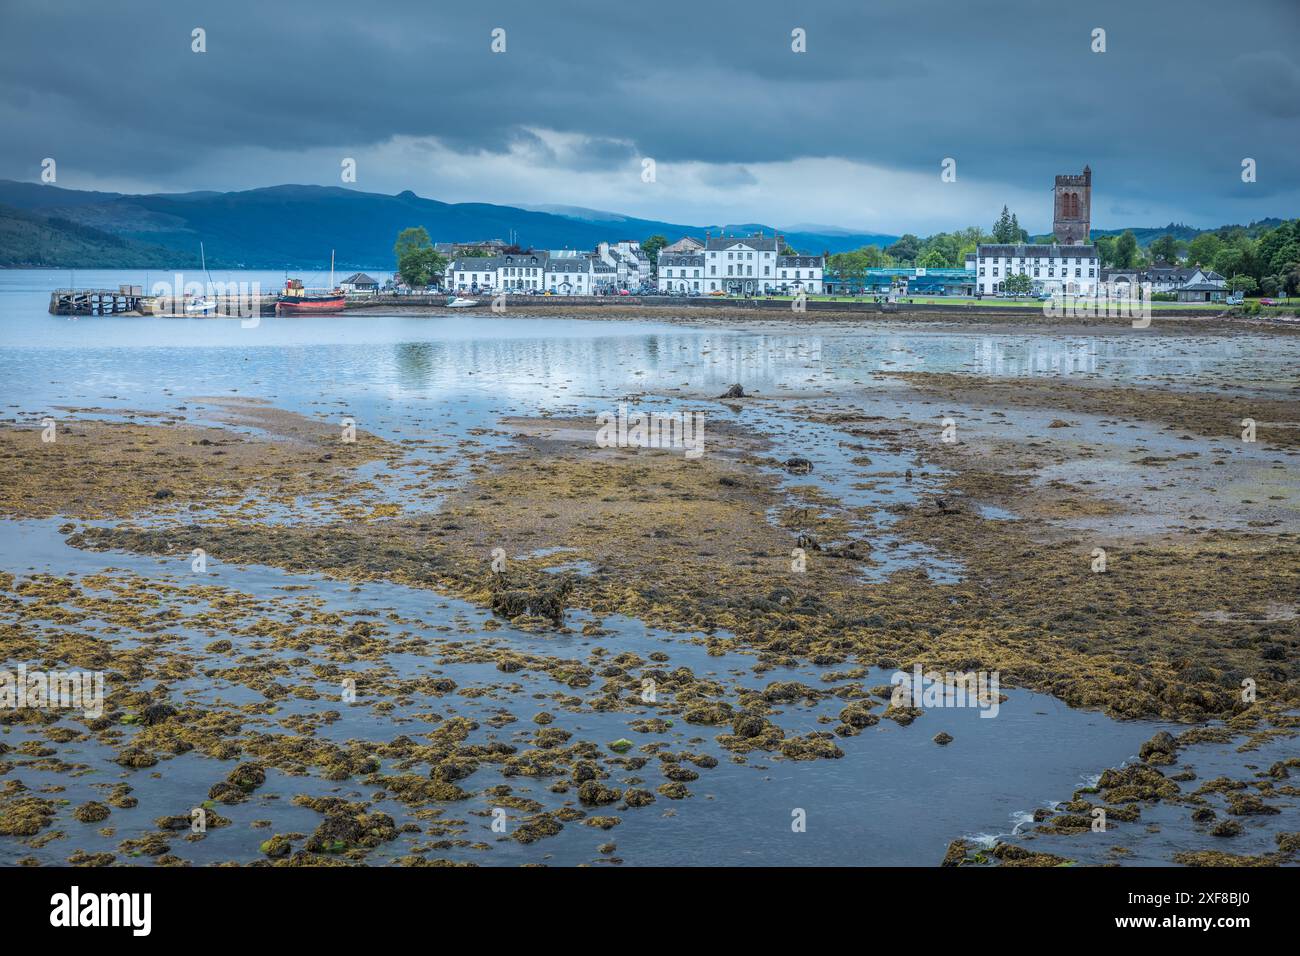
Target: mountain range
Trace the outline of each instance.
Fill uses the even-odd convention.
[[[400,229],[423,225],[435,242],[468,242],[498,239],[540,249],[592,249],[602,240],[642,239],[658,233],[673,241],[681,237],[780,231],[793,248],[813,255],[893,242],[897,236],[848,232],[834,229],[784,231],[758,222],[699,226],[643,219],[578,207],[518,207],[478,203],[446,203],[405,192],[392,196],[336,187],[285,185],[241,191],[135,195],[74,190],[51,185],[0,180],[0,266],[99,267],[180,267],[196,265],[201,241],[211,268],[323,269],[334,249],[337,269],[391,269],[394,241]]]

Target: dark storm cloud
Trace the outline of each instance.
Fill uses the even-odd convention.
[[[1091,163],[1116,203],[1156,200],[1197,220],[1231,217],[1236,203],[1297,195],[1300,5],[1293,0],[1095,2],[887,0],[791,4],[786,0],[715,0],[693,3],[362,3],[321,0],[104,3],[100,0],[5,0],[0,33],[0,175],[31,180],[43,156],[59,156],[61,169],[93,169],[97,177],[179,185],[204,151],[233,150],[223,187],[267,185],[258,165],[260,150],[350,149],[400,136],[433,136],[458,151],[499,153],[525,146],[529,161],[581,169],[650,155],[660,163],[698,161],[722,166],[710,175],[720,188],[743,182],[746,165],[829,156],[899,170],[937,171],[943,157],[957,158],[961,176],[1047,189],[1052,174]],[[561,155],[526,129],[569,133],[587,145]],[[1238,177],[1243,156],[1257,159],[1261,178],[1248,187]],[[807,54],[792,54],[789,35],[796,26],[807,30]],[[1107,30],[1107,53],[1090,52],[1090,33],[1097,26]],[[193,28],[206,29],[208,53],[190,52]],[[505,28],[507,53],[490,53],[490,32]]]

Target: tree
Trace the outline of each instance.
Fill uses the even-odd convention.
[[[1013,213],[1011,219],[1011,230],[1015,238],[1011,241],[1019,243],[1028,241],[1029,235],[1027,231],[1020,227],[1017,216]]]
[[[861,248],[859,251],[863,256],[868,268],[883,268],[887,263],[887,258],[884,252],[877,246],[873,244]]]
[[[1281,278],[1283,283],[1284,290],[1287,296],[1293,296],[1300,295],[1300,263],[1295,263],[1290,268]]]
[[[1113,253],[1114,265],[1119,268],[1132,268],[1137,264],[1139,257],[1138,247],[1135,235],[1131,230],[1126,230],[1115,242]]]
[[[860,287],[865,279],[867,270],[870,266],[864,249],[860,249],[833,255],[827,260],[827,268],[836,273],[843,282],[853,287]]]
[[[922,245],[920,255],[918,259],[918,265],[933,268],[955,267],[961,264],[961,251],[957,234],[938,233],[927,238]],[[938,263],[933,261],[935,255],[939,257]]]
[[[420,288],[431,285],[436,277],[442,274],[447,261],[431,247],[409,249],[398,260],[398,273],[411,289]]]
[[[1268,268],[1272,273],[1281,274],[1285,272],[1289,266],[1300,261],[1300,242],[1291,239],[1284,245],[1277,249],[1266,262]]]
[[[1258,289],[1258,285],[1253,277],[1245,275],[1235,275],[1228,282],[1229,287],[1234,291],[1240,292],[1247,295],[1255,293]]]
[[[1011,244],[1024,242],[1028,240],[1028,232],[1020,227],[1017,217],[1004,205],[1002,212],[994,225],[992,238],[995,243],[1004,244]]]
[[[430,284],[434,277],[442,273],[446,260],[433,247],[426,229],[422,226],[404,229],[398,236],[394,248],[398,273],[406,284],[412,288],[422,288]]]
[[[1095,243],[1100,261],[1102,267],[1115,267],[1115,251],[1116,237],[1112,236],[1099,236]]]
[[[892,257],[896,262],[913,262],[919,256],[921,241],[914,235],[909,233],[904,235],[885,250],[886,254]]]
[[[430,237],[426,229],[422,226],[406,228],[400,232],[394,246],[395,259],[400,260],[403,254],[408,251],[432,245]]]
[[[1157,262],[1163,261],[1176,264],[1180,256],[1187,249],[1187,244],[1171,234],[1166,234],[1149,243],[1148,251],[1152,259]]]
[[[1246,264],[1244,252],[1237,246],[1233,245],[1221,248],[1214,258],[1212,265],[1213,271],[1225,276],[1237,275],[1246,272]]]
[[[1018,294],[1031,292],[1032,286],[1032,281],[1029,275],[1024,273],[1016,273],[1007,276],[1004,281],[1003,286],[1005,292]]]
[[[1190,266],[1206,268],[1210,267],[1215,257],[1222,247],[1223,243],[1214,233],[1206,232],[1198,235],[1189,243],[1187,261]]]
[[[664,246],[668,245],[668,241],[665,236],[656,234],[649,237],[642,241],[640,245],[642,250],[647,256],[653,265],[657,265],[657,261],[659,256],[660,251]]]

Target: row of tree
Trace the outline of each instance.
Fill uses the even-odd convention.
[[[1145,250],[1138,248],[1129,231],[1118,237],[1100,237],[1097,242],[1104,265],[1126,268],[1138,268],[1157,263],[1182,263],[1189,267],[1211,270],[1225,277],[1232,289],[1249,294],[1259,292],[1268,296],[1300,294],[1300,219],[1280,222],[1276,227],[1257,230],[1254,236],[1247,227],[1229,226],[1201,233],[1187,242],[1168,233],[1152,241]]]

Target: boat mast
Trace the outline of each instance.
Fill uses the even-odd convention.
[[[334,281],[335,263],[335,250],[331,249],[331,260],[330,283],[330,290],[333,291],[335,287]]]

